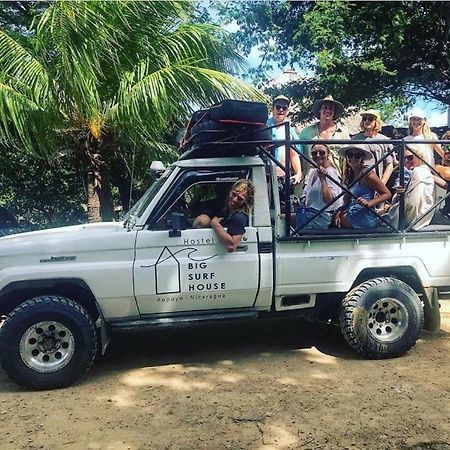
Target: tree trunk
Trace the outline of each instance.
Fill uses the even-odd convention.
[[[100,205],[100,200],[97,192],[96,185],[94,170],[91,168],[88,173],[87,188],[87,198],[88,220],[91,224],[91,222],[101,222]]]
[[[110,173],[109,168],[105,165],[103,165],[100,170],[100,182],[97,189],[100,206],[100,211],[101,217],[103,221],[113,221],[115,218],[115,214],[113,202],[112,198],[112,194],[110,180]]]
[[[89,222],[113,221],[115,217],[111,187],[109,179],[109,171],[106,166],[103,166],[99,172],[92,170],[89,171],[88,176],[88,218]]]
[[[115,218],[110,179],[110,169],[106,160],[111,148],[105,144],[104,135],[102,139],[96,138],[89,132],[81,136],[79,143],[82,157],[87,173],[87,200],[88,218],[89,222],[111,221]]]

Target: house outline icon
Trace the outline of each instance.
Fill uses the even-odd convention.
[[[161,252],[154,266],[154,270],[156,294],[175,294],[181,292],[181,285],[180,264],[178,260],[166,245]]]

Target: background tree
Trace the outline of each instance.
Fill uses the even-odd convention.
[[[262,97],[256,90],[231,75],[242,63],[242,58],[233,50],[225,33],[217,26],[193,23],[192,3],[180,1],[152,1],[138,2],[119,0],[114,2],[104,1],[58,1],[50,3],[41,15],[33,21],[23,39],[0,29],[0,141],[48,157],[58,157],[60,149],[71,149],[86,176],[88,214],[91,221],[113,218],[110,168],[116,160],[135,174],[147,166],[152,159],[171,160],[176,156],[172,148],[161,140],[182,124],[193,110],[228,97],[249,98]]]
[[[1,154],[0,163],[0,205],[5,206],[19,218],[28,220],[41,227],[66,225],[87,221],[85,189],[79,189],[83,179],[81,171],[76,168],[73,161],[74,157],[73,152],[63,153],[56,159],[49,161],[29,152],[19,151],[15,148],[3,146],[0,150]]]
[[[252,73],[261,79],[275,64],[281,67],[298,65],[309,76],[314,76],[313,82],[305,79],[297,88],[303,95],[310,95],[310,102],[317,93],[332,93],[346,104],[362,105],[391,102],[392,108],[405,104],[412,95],[419,95],[450,105],[450,2],[403,1],[379,2],[325,1],[308,2],[302,1],[287,1],[275,2],[267,1],[218,3],[219,16],[228,22],[235,20],[240,27],[233,37],[241,49],[247,54],[255,44],[263,53],[261,65]]]

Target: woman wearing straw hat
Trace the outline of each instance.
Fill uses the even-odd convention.
[[[304,128],[299,135],[299,139],[309,140],[316,139],[324,139],[328,140],[337,139],[350,139],[348,132],[338,125],[335,121],[337,118],[341,117],[344,111],[344,106],[333,98],[330,94],[322,99],[317,100],[313,103],[312,110],[313,114],[319,121]],[[339,154],[339,146],[334,145],[330,145],[330,158],[339,175],[342,176],[342,159]],[[304,153],[311,159],[311,145],[303,145]],[[304,172],[305,177],[310,168],[310,165],[305,163]]]
[[[335,224],[338,228],[346,228],[365,229],[374,228],[377,223],[377,215],[369,210],[391,198],[390,192],[373,170],[368,172],[366,163],[371,160],[373,156],[369,149],[363,144],[350,144],[341,148],[340,153],[345,159],[346,163],[346,172],[344,175],[344,183],[348,186],[352,195],[346,193],[344,196],[344,204],[336,213],[333,220]],[[365,174],[355,183],[354,181],[362,175],[360,174]]]

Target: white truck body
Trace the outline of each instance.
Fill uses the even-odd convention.
[[[450,230],[401,233],[284,236],[285,220],[280,210],[276,179],[272,165],[257,157],[195,159],[175,162],[138,203],[124,222],[81,225],[32,232],[0,238],[0,313],[4,318],[24,315],[31,308],[39,309],[39,302],[31,299],[43,299],[44,308],[79,305],[96,326],[96,335],[91,337],[105,350],[110,328],[119,327],[130,328],[187,321],[240,317],[253,317],[292,313],[309,316],[320,307],[324,312],[328,299],[335,295],[341,298],[358,284],[381,277],[394,277],[411,286],[425,305],[426,321],[430,328],[439,328],[437,294],[450,291],[449,250]],[[218,183],[235,181],[243,171],[254,182],[256,192],[255,205],[243,238],[235,252],[226,253],[212,229],[174,229],[167,220],[174,206],[188,188],[206,183],[206,178]],[[50,371],[40,359],[44,346],[26,353],[20,350],[16,362],[2,362],[8,375],[25,385],[38,388],[68,385],[75,377],[45,381],[59,372],[69,371],[71,362],[56,363]],[[7,318],[0,330],[1,352],[11,351],[15,335],[5,325]],[[77,331],[61,320],[60,334],[73,335],[73,342],[77,343]],[[60,323],[48,312],[39,323]],[[28,378],[20,375],[20,361],[25,363]],[[30,327],[25,333],[33,343],[37,340]],[[68,350],[56,358],[70,360],[72,353]],[[41,377],[34,385],[31,381],[34,372]]]

